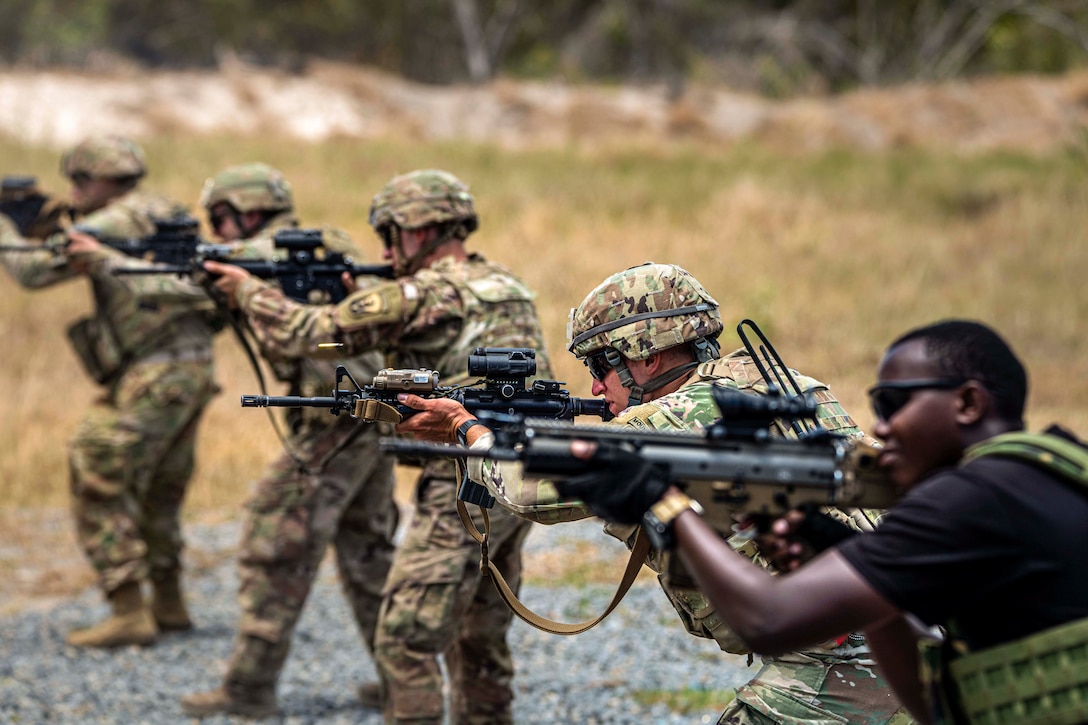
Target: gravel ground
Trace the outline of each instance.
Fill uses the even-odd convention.
[[[65,632],[103,618],[107,609],[93,588],[46,610],[27,611],[0,617],[0,723],[185,723],[177,700],[184,694],[217,686],[237,618],[235,567],[230,555],[237,541],[239,526],[233,523],[187,526],[189,546],[214,563],[188,575],[186,584],[197,627],[191,632],[164,636],[154,647],[87,652],[64,645]],[[640,580],[617,610],[597,628],[573,638],[546,634],[516,620],[509,636],[517,665],[515,715],[517,723],[715,723],[721,707],[708,711],[677,713],[660,704],[641,705],[635,692],[686,689],[726,690],[745,681],[752,673],[740,658],[721,654],[711,642],[687,636],[654,582]],[[279,685],[280,716],[268,722],[297,723],[381,723],[378,713],[360,707],[354,695],[358,682],[376,679],[373,663],[361,649],[350,613],[339,591],[332,566],[326,563],[296,632],[292,652]],[[587,619],[602,611],[612,593],[611,585],[559,586],[528,585],[522,591],[524,601],[543,615],[571,622]],[[602,541],[598,523],[589,521],[554,527],[538,527],[527,540],[528,575],[532,577],[532,556]],[[205,718],[209,725],[239,721],[231,717]]]

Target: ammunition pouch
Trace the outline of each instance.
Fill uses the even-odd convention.
[[[930,668],[931,683],[938,685],[930,689],[931,703],[936,702],[935,723],[968,723],[975,725],[1074,725],[1088,721],[1088,617],[1051,628],[1018,640],[976,652],[961,655],[948,643],[924,653],[923,667]]]
[[[123,370],[127,361],[125,354],[110,324],[101,317],[88,317],[80,319],[68,327],[67,335],[86,372],[99,384],[106,385],[115,380]]]

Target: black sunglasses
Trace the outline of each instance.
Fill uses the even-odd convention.
[[[93,178],[88,174],[84,172],[76,172],[69,176],[69,179],[73,185],[80,186],[87,185]]]
[[[598,381],[602,381],[607,374],[614,367],[607,361],[607,352],[604,350],[600,350],[590,354],[585,358],[584,363],[588,368],[591,376]]]
[[[952,379],[924,379],[889,381],[875,385],[868,390],[868,394],[873,412],[879,420],[888,421],[906,405],[916,391],[927,389],[953,389],[961,386],[968,380],[961,378]]]

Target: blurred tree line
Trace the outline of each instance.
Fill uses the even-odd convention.
[[[1005,72],[1057,72],[1088,64],[1088,0],[548,0],[113,0],[0,0],[0,62],[30,67],[103,65],[120,60],[153,67],[190,68],[214,67],[229,55],[254,64],[300,70],[310,57],[367,64],[426,83],[482,82],[496,76],[627,82],[666,82],[678,92],[688,80],[719,82],[772,95],[834,91],[859,86]]]

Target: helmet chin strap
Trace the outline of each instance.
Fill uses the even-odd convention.
[[[660,389],[698,367],[701,363],[718,357],[720,348],[716,340],[705,338],[701,338],[691,343],[696,359],[666,371],[640,385],[636,384],[625,362],[624,356],[612,347],[605,349],[605,357],[610,366],[616,371],[622,386],[629,390],[628,408],[642,403],[646,394]]]
[[[398,226],[394,224],[390,230],[400,257],[403,261],[395,271],[399,274],[411,274],[421,269],[423,260],[435,250],[453,238],[462,227],[462,224],[450,224],[431,241],[423,245],[415,254],[409,257],[405,254],[403,244],[403,237]]]
[[[621,385],[629,391],[627,407],[631,407],[642,403],[647,393],[651,393],[678,379],[699,365],[699,361],[692,361],[671,369],[651,379],[640,385],[636,383],[621,354],[613,348],[608,348],[605,353],[606,359],[610,365],[617,373]]]

